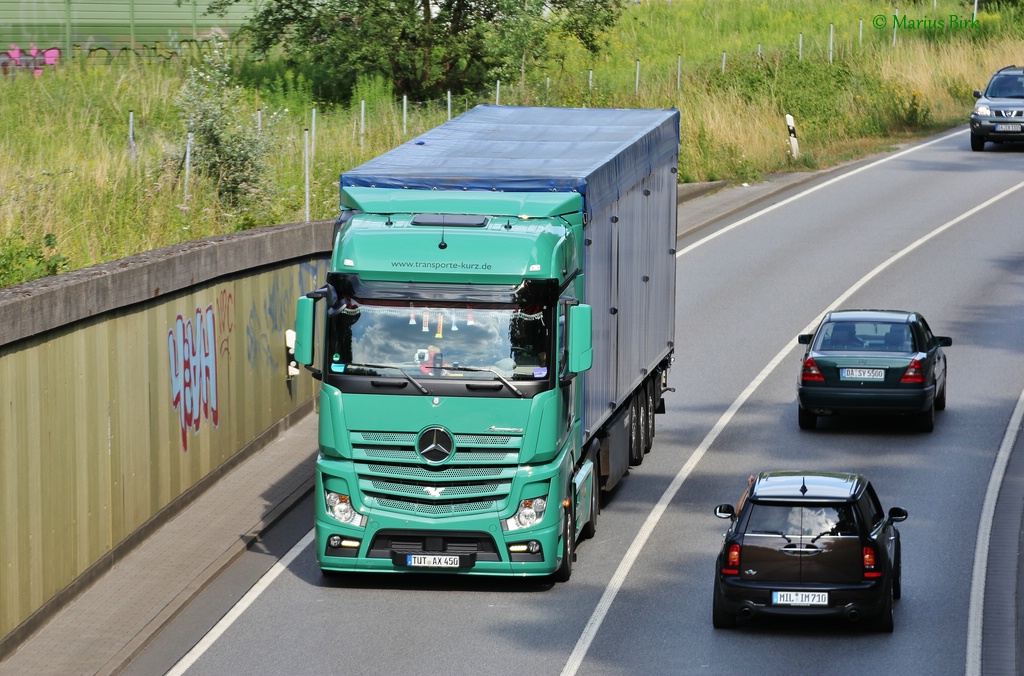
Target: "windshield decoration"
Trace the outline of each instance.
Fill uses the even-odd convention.
[[[399,377],[419,381],[428,378],[498,381],[509,384],[516,380],[545,380],[548,376],[548,356],[554,352],[553,308],[539,303],[450,303],[424,300],[408,301],[345,298],[341,310],[329,318],[327,336],[330,359],[329,372],[337,374]]]

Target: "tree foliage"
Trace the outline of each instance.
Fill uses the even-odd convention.
[[[267,0],[246,26],[257,54],[280,48],[288,61],[307,66],[332,81],[335,99],[350,93],[359,77],[382,77],[391,82],[396,92],[420,99],[442,95],[447,91],[464,94],[494,83],[494,79],[520,73],[527,63],[546,57],[563,40],[575,40],[596,54],[604,31],[612,27],[620,14],[621,0],[353,0]],[[213,0],[208,11],[217,14],[239,0]]]

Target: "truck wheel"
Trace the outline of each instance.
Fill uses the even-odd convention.
[[[644,456],[639,421],[639,410],[638,397],[634,395],[630,401],[631,410],[630,415],[629,466],[639,466],[643,461]]]
[[[978,152],[983,151],[985,143],[985,139],[983,136],[979,136],[972,133],[970,137],[970,143],[972,151]]]
[[[600,477],[599,468],[595,463],[594,472],[590,493],[590,516],[587,522],[582,528],[581,535],[584,539],[592,539],[596,533],[596,529],[599,510],[599,481]]]
[[[565,509],[564,518],[564,528],[562,554],[562,561],[559,567],[552,575],[552,579],[556,582],[562,583],[566,582],[570,579],[575,555],[575,520],[573,511],[571,506]]]

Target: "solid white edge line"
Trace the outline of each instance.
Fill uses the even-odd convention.
[[[991,533],[996,504],[1010,456],[1019,434],[1021,422],[1024,417],[1024,390],[1018,399],[1005,433],[994,463],[981,513],[975,551],[970,595],[965,674],[969,676],[980,676],[982,663],[981,652],[984,609],[984,598]]]
[[[725,427],[748,398],[797,344],[795,338],[783,348],[733,402],[676,475],[642,525],[611,579],[561,672],[561,676],[572,676],[576,674],[607,613],[647,540],[669,504],[690,474]],[[800,333],[812,332],[824,315],[844,302],[867,283],[895,262],[943,232],[1024,186],[1022,181],[946,223],[912,243],[876,267],[842,294],[803,329]],[[813,188],[779,204],[759,212],[756,216],[817,189]],[[706,238],[710,239],[734,227],[730,226]],[[705,240],[701,240],[686,250],[691,250]]]
[[[200,641],[167,672],[167,676],[181,676],[219,639],[242,614],[298,556],[314,540],[314,531],[310,530],[301,540],[288,551],[286,555],[272,566],[224,616]]]
[[[677,258],[722,235],[747,223],[752,220],[794,201],[840,181],[882,164],[968,131],[966,129],[947,134],[935,139],[893,154],[839,175],[802,191],[797,194],[762,209],[733,223],[728,226],[709,235],[680,250],[676,254]]]

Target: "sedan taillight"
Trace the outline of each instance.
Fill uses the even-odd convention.
[[[921,362],[917,359],[913,359],[901,379],[900,383],[923,383],[924,379],[924,375]]]
[[[801,378],[803,382],[815,382],[824,381],[824,378],[820,370],[812,357],[808,357],[804,362],[802,367]]]
[[[865,578],[879,578],[883,574],[877,569],[876,562],[876,553],[873,547],[863,547],[863,574]]]
[[[722,568],[722,573],[726,575],[738,575],[739,571],[741,545],[734,543],[729,548],[727,553],[726,566]]]

